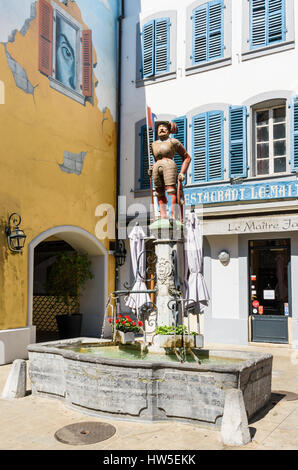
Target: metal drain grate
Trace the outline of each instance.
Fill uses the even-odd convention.
[[[54,436],[58,441],[65,444],[74,445],[88,445],[104,441],[112,437],[116,432],[116,428],[110,424],[99,422],[83,422],[66,426],[57,431]]]

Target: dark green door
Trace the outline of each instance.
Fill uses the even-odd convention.
[[[290,274],[290,239],[278,239],[276,240],[257,240],[249,242],[249,261],[250,265],[249,282],[249,296],[252,331],[252,341],[259,342],[288,343],[288,317],[290,314],[290,300],[289,296]]]

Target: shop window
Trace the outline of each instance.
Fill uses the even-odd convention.
[[[272,175],[277,174],[284,173],[288,170],[287,166],[287,133],[286,110],[286,105],[284,105],[255,110],[255,175],[258,176]]]
[[[91,30],[84,30],[82,26],[63,9],[55,3],[50,3],[45,0],[39,0],[39,71],[49,77],[51,87],[77,101],[84,104],[86,98],[92,98],[92,34]]]

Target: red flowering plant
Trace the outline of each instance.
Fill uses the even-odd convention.
[[[139,333],[142,330],[143,324],[141,321],[133,321],[128,315],[122,316],[124,315],[119,314],[115,321],[112,317],[108,320],[111,325],[112,329],[116,328],[114,329],[124,332],[124,333],[129,332]]]

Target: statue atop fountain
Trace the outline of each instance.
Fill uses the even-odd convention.
[[[153,176],[154,187],[158,202],[160,213],[162,219],[167,218],[166,208],[167,202],[165,191],[171,196],[172,202],[172,217],[174,217],[174,208],[178,202],[181,210],[181,219],[183,218],[182,214],[183,210],[182,189],[181,185],[185,178],[185,175],[191,161],[191,157],[179,140],[170,137],[170,134],[176,134],[178,130],[176,123],[169,121],[157,121],[155,128],[158,139],[152,143],[152,150],[155,162],[152,168],[149,169],[149,176]],[[173,158],[177,153],[182,157],[183,161],[179,175],[178,173],[177,166]]]

